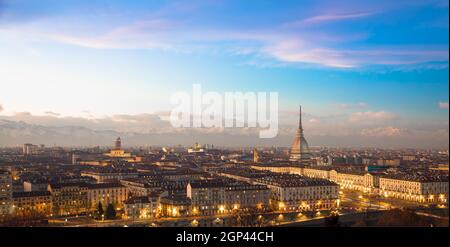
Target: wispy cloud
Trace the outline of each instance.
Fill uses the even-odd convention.
[[[304,27],[308,25],[320,23],[323,23],[339,21],[356,19],[368,17],[377,14],[377,12],[360,12],[356,13],[352,13],[332,14],[326,14],[313,16],[308,18],[290,22],[283,24],[284,27],[291,28],[295,28]]]
[[[365,129],[361,130],[361,135],[371,137],[392,137],[399,136],[406,132],[407,132],[407,130],[396,127],[390,126],[386,127],[382,127]]]
[[[46,111],[48,112],[45,112],[45,114],[52,116],[59,117],[57,116],[61,116],[61,114],[50,111]]]
[[[342,20],[355,19],[370,16],[376,14],[373,12],[365,12],[361,13],[353,13],[341,14],[325,15],[321,15],[308,18],[303,21],[305,23],[327,22],[330,21],[338,21]]]
[[[392,113],[384,111],[372,112],[374,111],[367,111],[365,112],[358,112],[354,113],[349,117],[349,121],[353,123],[381,123],[389,121],[394,119],[397,117]]]
[[[344,103],[338,104],[338,107],[341,109],[346,109],[344,110],[351,109],[360,109],[367,108],[368,106],[368,104],[364,102],[360,102],[358,103]]]
[[[448,51],[444,48],[440,49],[424,47],[404,47],[400,49],[396,47],[388,48],[350,49],[337,49],[327,47],[327,44],[316,44],[313,42],[314,38],[305,36],[308,39],[298,40],[300,39],[291,40],[288,38],[277,43],[266,46],[263,51],[281,61],[295,63],[308,63],[321,65],[329,67],[344,68],[352,68],[370,65],[399,65],[425,63],[435,61],[448,61],[449,57]]]
[[[317,47],[309,47],[305,45],[300,42],[294,41],[283,41],[283,42],[268,46],[263,51],[281,61],[295,63],[306,63],[317,64],[326,66],[330,67],[345,68],[350,68],[358,66],[351,57],[345,56],[339,51],[327,48]]]
[[[449,103],[447,102],[439,102],[438,105],[440,109],[447,109],[448,111],[449,107]]]

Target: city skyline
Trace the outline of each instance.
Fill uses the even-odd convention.
[[[349,1],[337,4],[332,1],[290,1],[282,6],[270,2],[194,1],[188,4],[174,1],[150,2],[130,1],[126,3],[103,1],[5,1],[0,1],[0,53],[0,66],[7,69],[0,70],[0,146],[20,145],[25,142],[65,145],[86,145],[107,144],[114,136],[124,136],[131,145],[148,145],[189,144],[195,142],[220,144],[238,140],[240,145],[250,146],[265,145],[289,146],[296,131],[298,104],[304,105],[304,134],[312,146],[362,146],[375,147],[448,148],[449,135],[448,100],[448,1],[402,1],[392,2]],[[201,83],[206,91],[224,92],[229,91],[275,91],[280,93],[279,136],[271,140],[260,140],[252,129],[175,129],[170,126],[166,116],[171,109],[170,96],[176,91],[190,91],[193,83]]]

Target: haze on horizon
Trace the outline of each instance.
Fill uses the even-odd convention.
[[[189,1],[112,1],[0,0],[0,146],[13,146],[28,142],[39,144],[72,146],[85,145],[108,145],[120,134],[128,145],[187,145],[197,142],[225,146],[289,146],[295,132],[298,104],[303,105],[305,134],[311,146],[448,148],[449,138],[448,96],[449,84],[448,1],[436,0],[394,1],[287,1],[281,6],[275,1]],[[276,91],[280,94],[279,137],[269,140],[258,139],[256,129],[174,129],[166,119],[171,108],[170,97],[175,91],[191,92],[193,83],[201,83],[205,91],[225,92],[230,91]]]

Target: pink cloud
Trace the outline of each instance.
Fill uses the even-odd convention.
[[[449,103],[447,102],[439,102],[438,105],[440,109],[447,109],[448,111],[449,107]]]
[[[301,22],[305,23],[313,23],[322,22],[337,21],[344,20],[361,18],[370,16],[376,14],[373,12],[363,12],[359,13],[353,13],[341,14],[321,15],[311,17],[306,19]]]
[[[405,130],[400,128],[390,126],[388,127],[381,127],[377,128],[365,129],[361,130],[361,135],[364,136],[383,137],[389,137],[400,136],[403,132],[404,134]]]
[[[376,112],[368,111],[366,112],[357,112],[350,115],[349,121],[355,123],[365,123],[380,122],[384,122],[395,119],[395,115],[389,112],[381,111]]]

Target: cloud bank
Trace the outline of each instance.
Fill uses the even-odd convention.
[[[189,145],[196,142],[209,143],[220,146],[289,146],[296,132],[297,116],[288,112],[280,113],[280,127],[278,137],[271,139],[258,139],[259,128],[173,128],[166,119],[167,113],[163,112],[155,114],[117,115],[101,118],[64,117],[53,114],[41,115],[34,115],[23,112],[8,116],[0,116],[0,146],[9,146],[20,145],[25,142],[38,143],[49,145],[82,146],[111,145],[111,140],[118,136],[123,137],[128,145],[152,145],[161,146],[182,144]],[[312,146],[354,146],[377,147],[447,148],[449,137],[448,123],[424,123],[413,125],[398,121],[394,114],[382,111],[374,112],[368,111],[344,115],[326,116],[316,116],[306,113],[304,115],[304,122],[305,134]]]

